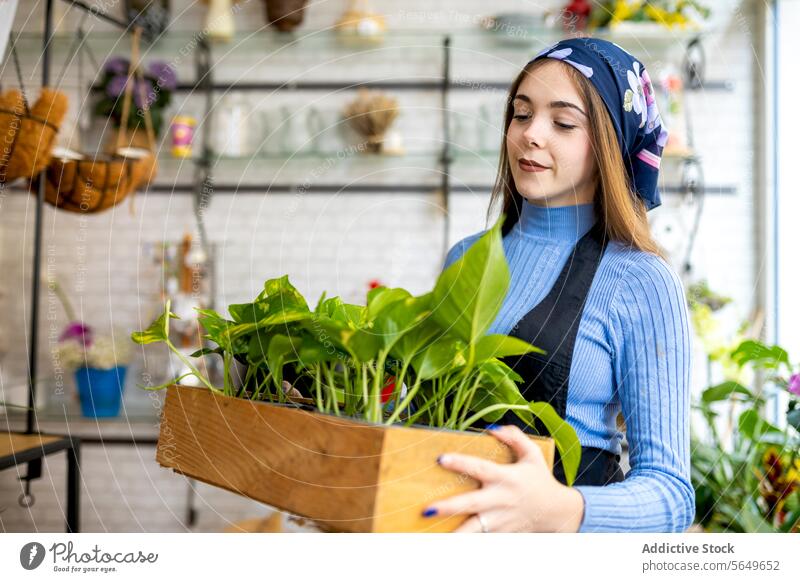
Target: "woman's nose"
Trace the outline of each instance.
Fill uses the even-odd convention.
[[[533,116],[523,133],[523,137],[526,141],[527,144],[535,144],[542,148],[547,143],[549,127],[544,116]]]

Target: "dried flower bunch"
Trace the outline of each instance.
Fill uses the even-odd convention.
[[[347,105],[343,113],[352,128],[365,139],[367,148],[372,152],[377,153],[381,151],[384,137],[396,119],[399,113],[398,103],[396,99],[381,93],[362,88],[354,101]]]

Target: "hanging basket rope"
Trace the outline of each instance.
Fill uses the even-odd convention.
[[[131,57],[123,98],[122,122],[117,135],[115,151],[110,154],[86,155],[66,150],[56,152],[45,174],[45,200],[60,209],[78,213],[97,213],[115,206],[131,194],[131,212],[133,213],[133,194],[139,189],[146,187],[154,177],[157,169],[155,150],[156,144],[149,108],[145,99],[143,83],[134,83],[133,78],[136,74],[140,81],[144,80],[139,64],[139,46],[142,28],[136,27],[133,34]],[[129,116],[134,85],[138,85],[140,101],[144,104],[144,117],[149,149],[129,147],[127,143],[126,121]],[[31,181],[32,193],[38,188],[38,177]]]
[[[50,162],[52,146],[68,107],[68,98],[62,93],[46,87],[42,88],[39,98],[31,107],[26,97],[22,74],[16,50],[16,38],[11,47],[11,52],[17,74],[20,90],[12,89],[0,94],[0,184],[9,183],[19,178],[32,178],[46,168]]]

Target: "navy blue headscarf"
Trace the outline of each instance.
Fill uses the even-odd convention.
[[[562,40],[539,53],[531,62],[544,58],[558,59],[574,67],[584,75],[598,91],[612,119],[627,171],[634,189],[649,211],[662,203],[657,184],[662,152],[669,133],[662,123],[655,99],[652,83],[644,65],[617,44],[597,38],[586,37]]]

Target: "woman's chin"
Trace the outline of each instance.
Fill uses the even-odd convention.
[[[544,200],[551,196],[553,192],[553,188],[547,187],[543,184],[538,182],[535,180],[524,180],[516,182],[517,190],[524,199],[531,200]]]

